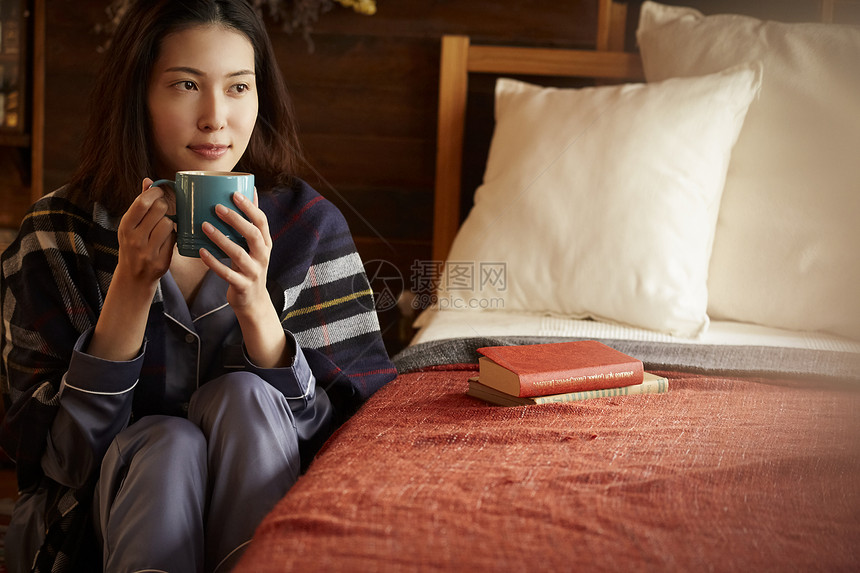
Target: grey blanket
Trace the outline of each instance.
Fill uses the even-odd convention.
[[[605,344],[641,360],[648,370],[679,371],[736,376],[754,376],[801,381],[814,381],[825,380],[860,385],[860,354],[841,352],[758,346],[703,345],[617,340],[600,340]],[[408,347],[393,358],[400,373],[449,364],[477,363],[477,348],[485,346],[531,344],[557,342],[575,339],[552,337],[479,337],[430,341]]]

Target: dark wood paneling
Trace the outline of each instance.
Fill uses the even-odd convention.
[[[99,47],[105,42],[105,36],[96,33],[95,27],[106,22],[106,1],[51,0],[47,3],[46,26],[46,91],[44,168],[43,181],[45,191],[49,192],[64,184],[78,163],[80,147],[88,113],[88,99],[95,75],[102,59]]]
[[[597,2],[586,0],[530,0],[525,2],[508,0],[377,0],[378,12],[372,17],[360,16],[343,9],[336,9],[324,16],[315,29],[314,40],[326,34],[350,35],[357,34],[379,37],[414,37],[436,39],[445,34],[469,34],[479,41],[497,40],[503,38],[512,43],[570,46],[594,46],[596,34],[594,23],[597,17]]]
[[[303,144],[309,160],[318,171],[333,185],[348,185],[352,183],[363,186],[390,187],[411,187],[423,190],[433,188],[435,141],[415,138],[391,138],[368,136],[337,135],[304,133]]]

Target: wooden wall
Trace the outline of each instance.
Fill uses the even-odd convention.
[[[269,27],[297,109],[304,145],[312,167],[301,174],[337,205],[347,217],[364,261],[384,261],[375,267],[385,273],[396,268],[408,290],[412,261],[430,258],[439,47],[440,36],[447,33],[468,34],[477,42],[502,42],[529,45],[593,48],[596,40],[597,0],[377,0],[378,13],[367,17],[340,6],[322,17],[313,30],[313,52],[301,35],[288,35],[274,22]],[[104,39],[92,30],[105,19],[106,0],[53,0],[47,1],[45,190],[61,186],[76,164],[90,85],[101,58],[97,48]],[[693,5],[708,13],[741,12],[789,20],[815,20],[819,14],[817,0],[694,0],[670,3]],[[480,94],[473,105],[491,127],[492,114],[491,81],[475,82]],[[396,310],[380,312],[390,349],[398,348]],[[638,2],[630,1],[628,47],[633,47],[632,34],[638,14]],[[21,202],[7,201],[6,218],[12,220],[23,214]],[[480,180],[481,150],[473,156],[472,183]]]

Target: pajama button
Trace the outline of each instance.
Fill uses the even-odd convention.
[[[194,343],[196,341],[196,337],[193,334],[189,333],[190,334],[186,334],[185,339],[186,342],[190,344],[190,343]]]

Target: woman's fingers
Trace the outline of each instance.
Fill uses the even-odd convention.
[[[176,234],[174,228],[174,224],[168,217],[162,217],[160,221],[158,221],[150,236],[155,244],[160,244],[159,252],[164,253],[167,248],[171,253],[176,242]]]
[[[203,223],[203,232],[231,259],[232,265],[225,265],[203,248],[200,252],[201,258],[212,271],[229,283],[230,287],[227,292],[227,300],[237,313],[246,312],[256,306],[269,303],[266,288],[266,280],[271,250],[271,238],[265,213],[258,208],[256,193],[253,200],[236,193],[233,198],[237,211],[223,205],[216,206],[216,213],[218,217],[244,237],[248,244],[248,251],[235,243],[210,223]]]
[[[156,280],[166,272],[172,258],[173,246],[175,239],[172,221],[166,217],[169,205],[162,189],[150,186],[152,181],[147,178],[142,182],[143,191],[135,199],[120,221],[118,232],[119,248],[119,266],[132,276],[148,281]]]
[[[166,217],[169,206],[167,200],[163,195],[153,198],[146,213],[138,226],[144,229],[153,229],[161,223],[169,224],[172,229],[172,221]]]
[[[141,226],[150,229],[156,224],[156,222],[166,214],[169,206],[163,190],[158,187],[146,187],[141,193],[133,202],[123,217],[125,223],[127,228],[136,228]]]
[[[271,246],[271,238],[268,224],[268,220],[264,212],[258,206],[258,197],[255,189],[253,202],[245,196],[238,192],[234,194],[234,202],[242,211],[247,216],[249,221],[259,230],[262,238],[265,245]]]
[[[233,286],[237,285],[240,280],[242,275],[223,263],[205,248],[201,248],[199,252],[201,260],[217,275],[230,285]],[[228,242],[232,242],[227,239]]]
[[[240,262],[243,257],[249,256],[245,249],[229,238],[209,222],[202,223],[202,229],[211,240],[230,258],[236,263]]]
[[[222,220],[233,228],[244,237],[252,254],[265,252],[271,249],[271,238],[269,232],[267,219],[264,213],[256,207],[245,197],[237,194],[236,202],[248,218],[242,217],[238,212],[221,205],[216,206],[216,214]]]

